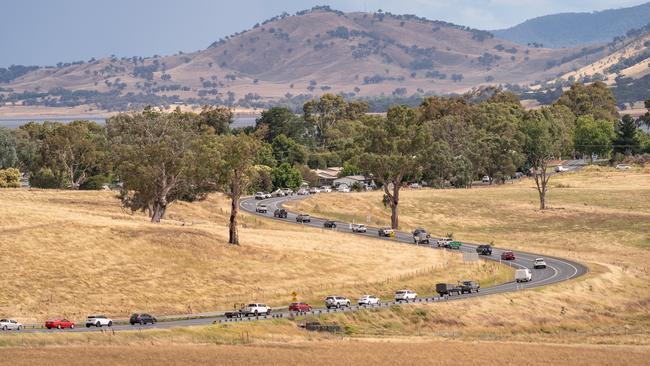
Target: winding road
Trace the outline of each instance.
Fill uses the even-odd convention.
[[[429,295],[431,297],[420,297],[414,302],[423,303],[432,303],[444,301],[453,301],[471,297],[516,291],[524,289],[542,286],[572,279],[586,274],[589,270],[586,266],[571,260],[546,256],[538,254],[516,251],[516,261],[505,261],[501,263],[518,268],[529,268],[533,273],[532,281],[524,283],[508,282],[485,288],[478,293],[444,297]],[[254,321],[278,318],[289,318],[297,315],[284,308],[273,309],[271,316],[264,316],[230,319],[225,318],[222,312],[174,316],[153,325],[135,326],[124,324],[127,320],[114,320],[116,324],[109,328],[85,328],[81,323],[74,329],[58,330],[54,329],[50,330],[28,325],[21,332],[43,332],[47,333],[68,332],[122,331],[129,330],[193,326],[217,323],[242,322]],[[325,219],[311,216],[311,223],[296,223],[296,213],[288,212],[287,218],[275,218],[272,213],[287,201],[307,198],[298,196],[272,198],[264,200],[256,200],[252,197],[242,200],[240,204],[241,209],[249,213],[280,221],[322,229]],[[414,245],[411,233],[397,232],[394,238],[383,238],[378,236],[378,228],[368,227],[367,233],[352,233],[349,223],[336,222],[337,226],[334,230],[352,235],[361,235],[379,240],[387,240],[401,244]],[[333,312],[348,311],[356,311],[360,309],[400,305],[392,300],[379,305],[369,306],[360,306],[354,305],[349,308],[336,309],[316,308],[307,314],[316,316]],[[492,256],[480,256],[481,260],[490,260],[500,262],[500,254],[508,249],[493,248]],[[534,258],[543,257],[547,264],[547,269],[533,269]],[[463,242],[460,252],[475,253],[476,244]],[[264,214],[255,212],[257,205],[262,203],[268,206],[268,212]],[[448,250],[429,245],[432,250]],[[344,296],[347,294],[336,294]]]

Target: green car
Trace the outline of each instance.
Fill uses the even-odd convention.
[[[448,244],[448,248],[453,249],[457,249],[459,250],[462,245],[462,243],[458,241],[453,241]]]

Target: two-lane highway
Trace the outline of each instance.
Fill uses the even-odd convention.
[[[493,248],[492,256],[480,256],[480,259],[496,261],[518,268],[529,268],[533,273],[532,281],[523,283],[509,282],[481,290],[482,294],[512,291],[545,285],[567,280],[580,276],[588,272],[588,268],[580,263],[565,259],[518,251],[515,254],[517,258],[513,261],[500,261],[501,254],[510,249]],[[261,200],[250,198],[241,201],[241,208],[247,212],[287,222],[319,228],[324,228],[323,223],[329,219],[311,216],[311,223],[298,223],[296,219],[297,213],[288,211],[287,218],[276,218],[272,215],[276,209],[281,209],[286,201],[304,199],[310,196],[287,196]],[[378,227],[367,227],[367,233],[353,233],[353,234],[401,243],[414,245],[412,234],[397,231],[394,238],[385,238],[378,235]],[[459,252],[476,253],[477,244],[463,242]],[[339,232],[352,233],[350,223],[337,222],[335,230]],[[547,269],[534,269],[533,265],[535,258],[543,257],[547,264]],[[268,209],[267,214],[257,213],[255,209],[260,204],[266,204]],[[419,245],[435,249],[439,248],[435,245]],[[439,238],[432,238],[433,243]]]
[[[501,253],[507,249],[493,248],[492,256],[479,256],[483,260],[497,261],[518,268],[529,268],[534,272],[532,281],[524,283],[517,283],[512,281],[481,289],[479,293],[466,294],[457,296],[443,297],[433,294],[420,294],[415,302],[420,303],[433,303],[514,291],[551,284],[575,278],[588,272],[588,268],[581,264],[570,260],[519,251],[515,252],[516,260],[512,261],[500,261]],[[114,323],[119,323],[110,328],[86,328],[80,323],[75,329],[61,330],[49,330],[40,328],[32,329],[27,328],[22,332],[36,332],[59,333],[77,332],[120,331],[144,329],[182,327],[204,325],[215,323],[242,322],[264,320],[278,318],[289,318],[304,314],[289,312],[286,307],[274,308],[271,316],[263,316],[228,319],[224,317],[223,312],[215,312],[208,316],[192,315],[171,316],[177,320],[162,321],[153,325],[139,326],[124,325],[126,320],[114,319]],[[241,201],[240,206],[245,212],[289,223],[317,228],[324,228],[325,218],[311,217],[310,223],[298,223],[296,219],[297,213],[288,212],[287,218],[276,218],[272,215],[276,209],[280,209],[286,201],[306,198],[306,196],[290,196],[259,200],[250,197]],[[352,233],[350,223],[336,222],[336,231],[350,234],[351,241],[357,235],[361,235],[379,240],[387,240],[400,245],[408,244],[415,245],[411,233],[397,232],[394,238],[383,238],[378,236],[378,228],[368,227],[366,233]],[[362,306],[354,305],[349,308],[333,309],[319,308],[315,307],[307,315],[320,316],[331,312],[346,311],[355,311],[360,309],[401,305],[393,301],[387,301],[378,306]],[[477,244],[463,242],[459,252],[476,253]],[[547,269],[533,269],[533,259],[543,256],[547,264]],[[260,204],[266,204],[268,209],[267,213],[256,213],[256,207]],[[442,250],[450,250],[439,248],[435,245],[420,245],[428,248]],[[263,301],[263,299],[251,299],[251,301]],[[332,294],[345,296],[347,294]],[[434,243],[436,238],[431,238]]]

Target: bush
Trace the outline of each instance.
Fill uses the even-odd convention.
[[[354,182],[351,187],[351,191],[352,190],[356,192],[360,192],[364,190],[364,186],[360,183],[358,182]]]
[[[97,175],[98,176],[93,176],[89,177],[86,181],[79,186],[80,191],[81,190],[99,190],[103,189],[103,185],[109,183],[110,179],[109,178],[105,176]]]
[[[51,169],[47,168],[43,168],[30,176],[29,180],[30,186],[38,188],[44,188],[49,189],[60,188],[60,184],[54,175]]]
[[[7,168],[9,169],[0,170],[0,188],[20,188],[20,171],[15,168]]]

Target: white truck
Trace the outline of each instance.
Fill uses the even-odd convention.
[[[517,283],[524,282],[528,282],[532,280],[532,272],[529,268],[526,268],[522,269],[517,269],[515,273],[515,279]]]
[[[367,229],[365,225],[363,224],[351,224],[351,226],[350,227],[352,232],[362,233],[366,233],[367,231]]]
[[[271,314],[271,308],[265,304],[257,303],[251,303],[249,304],[240,310],[244,315],[248,316],[269,315]]]

